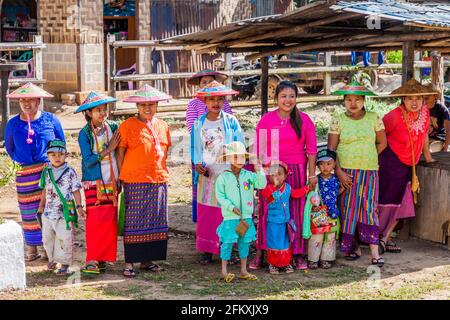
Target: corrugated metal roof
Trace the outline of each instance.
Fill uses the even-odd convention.
[[[379,0],[377,1],[361,1],[357,2],[343,1],[338,1],[337,4],[332,6],[332,9],[371,15],[378,15],[382,18],[397,20],[430,26],[439,27],[446,27],[450,28],[450,5],[445,5],[441,3],[428,3],[418,4],[394,1],[395,0]]]

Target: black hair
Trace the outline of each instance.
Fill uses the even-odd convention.
[[[295,105],[290,114],[290,122],[295,131],[297,136],[299,139],[301,138],[302,120],[300,116],[299,111],[296,105]],[[276,100],[278,96],[281,91],[287,88],[288,88],[292,89],[295,93],[295,97],[297,98],[298,94],[298,89],[296,85],[292,82],[288,80],[284,80],[280,82],[279,82],[276,88],[274,96]]]
[[[88,115],[87,110],[83,112],[85,119],[88,123],[90,123],[92,119],[92,117]]]

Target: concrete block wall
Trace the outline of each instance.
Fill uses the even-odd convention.
[[[104,51],[104,43],[98,44],[79,44],[80,55],[80,76],[81,84],[80,91],[104,90],[105,86]]]
[[[48,43],[47,48],[43,50],[43,76],[46,81],[44,88],[59,98],[60,94],[69,92],[76,91],[78,87],[77,56],[77,44],[72,44]]]

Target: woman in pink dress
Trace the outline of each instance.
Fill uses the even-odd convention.
[[[315,171],[315,164],[317,153],[316,131],[313,123],[308,115],[298,110],[296,106],[296,100],[298,93],[296,85],[289,81],[282,81],[277,86],[275,96],[278,108],[264,115],[259,122],[256,128],[257,153],[260,161],[264,164],[278,160],[288,164],[289,172],[286,182],[296,189],[305,186],[307,181],[314,187],[318,181]],[[294,239],[292,246],[294,257],[294,262],[297,269],[306,269],[307,265],[303,257],[307,247],[305,241],[302,237],[303,213],[306,198],[291,199],[290,210],[295,222],[296,230],[293,235]],[[263,259],[262,253],[266,248],[266,224],[268,204],[263,197],[259,196],[260,203],[259,208],[257,238],[257,255],[250,265],[250,269],[258,269],[262,267]]]

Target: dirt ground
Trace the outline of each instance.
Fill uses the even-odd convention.
[[[381,269],[370,266],[369,251],[367,247],[363,249],[363,257],[353,262],[346,261],[339,253],[335,266],[328,270],[297,271],[292,274],[269,275],[268,270],[259,270],[255,272],[259,279],[251,283],[237,280],[231,284],[226,284],[220,281],[220,264],[218,260],[207,266],[198,265],[199,254],[195,249],[195,225],[191,219],[191,170],[189,166],[178,161],[171,161],[169,168],[170,172],[169,185],[169,219],[170,235],[167,260],[160,263],[166,270],[160,273],[140,272],[135,279],[126,279],[121,274],[123,266],[123,243],[120,237],[118,248],[118,262],[108,266],[107,272],[98,276],[87,276],[76,271],[82,265],[85,257],[84,223],[82,221],[76,232],[74,275],[68,278],[61,278],[46,270],[46,261],[39,260],[26,265],[27,291],[11,291],[0,293],[0,300],[9,299],[203,299],[443,299],[450,300],[450,250],[445,246],[417,239],[401,240],[396,241],[404,250],[401,254],[385,254],[386,265]],[[11,183],[0,189],[0,217],[20,222],[15,190],[15,183]],[[85,123],[80,115],[74,115],[70,109],[57,112],[67,133],[75,133]],[[67,137],[70,155],[68,162],[81,174],[79,153],[75,135]],[[187,133],[185,129],[173,131],[172,138],[183,139]],[[313,108],[312,117],[322,118],[323,114]],[[238,273],[238,266],[230,266],[232,272]]]

